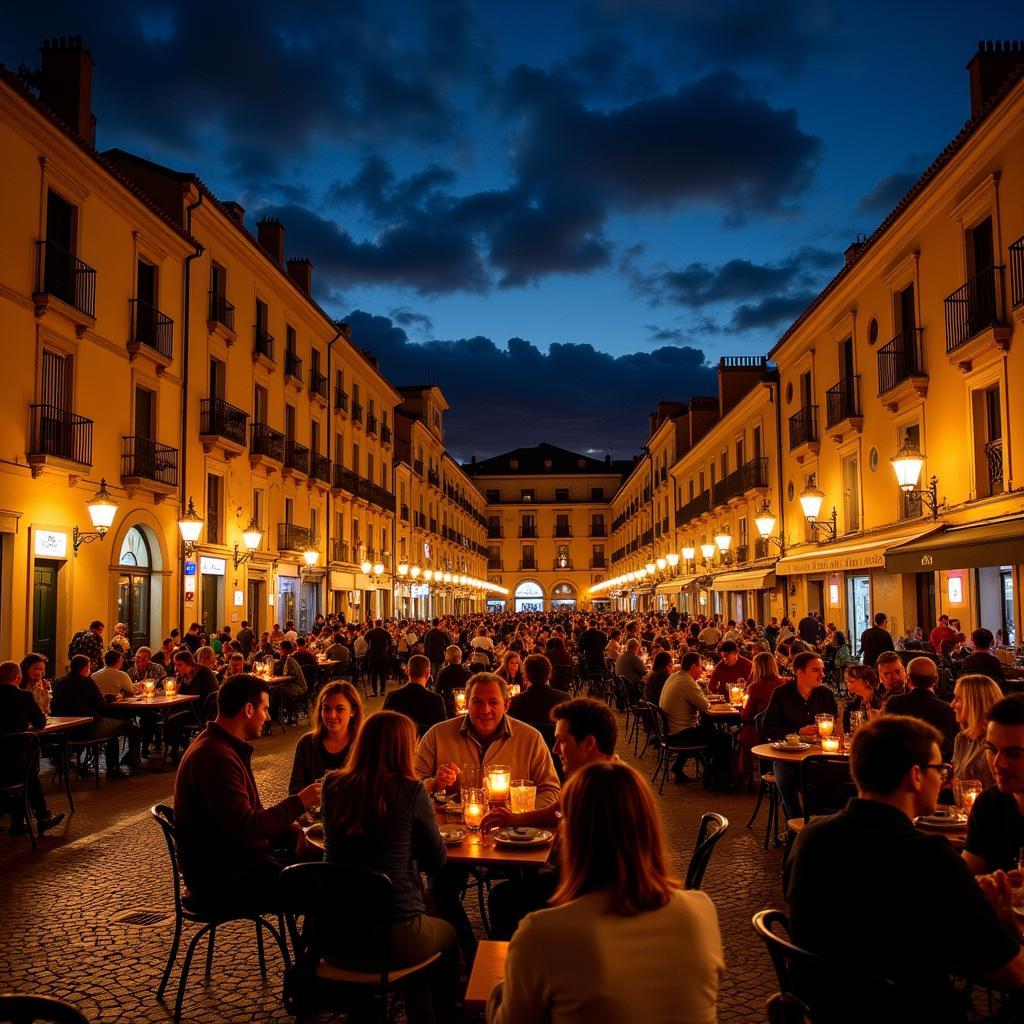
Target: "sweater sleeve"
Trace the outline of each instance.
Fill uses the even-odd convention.
[[[529,915],[520,923],[510,943],[503,981],[498,982],[490,994],[486,1009],[486,1024],[531,1024],[548,1019],[550,996],[546,972],[546,960]]]
[[[413,852],[420,870],[430,873],[439,870],[447,862],[447,854],[445,846],[441,838],[432,801],[422,784],[418,784],[413,809]]]
[[[430,729],[420,740],[416,749],[415,756],[414,769],[417,777],[425,782],[432,780],[437,773],[436,746],[436,737],[434,729]]]

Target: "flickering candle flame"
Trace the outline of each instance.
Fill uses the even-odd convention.
[[[511,769],[505,766],[495,765],[487,769],[486,778],[488,791],[491,802],[502,803],[508,799],[511,782]]]

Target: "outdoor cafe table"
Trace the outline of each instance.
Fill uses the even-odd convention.
[[[509,943],[504,941],[483,940],[479,942],[464,998],[465,1010],[472,1012],[482,1012],[485,1008],[490,993],[496,983],[503,979],[508,952]]]
[[[61,742],[61,751],[60,756],[64,769],[65,790],[68,800],[70,812],[74,812],[75,808],[70,783],[70,770],[68,746],[72,730],[78,726],[91,725],[95,720],[91,717],[69,716],[47,716],[45,727],[39,728],[31,728],[29,731],[41,737],[59,734]]]
[[[715,702],[710,705],[707,711],[701,713],[716,723],[730,723],[738,721],[742,708],[741,706],[736,706],[726,702]]]
[[[133,711],[156,711],[160,713],[162,731],[165,732],[167,717],[170,711],[174,709],[180,710],[187,704],[198,701],[198,694],[185,694],[177,693],[171,697],[160,691],[151,698],[140,696],[115,702],[113,707],[120,708],[127,708]],[[164,756],[161,762],[161,772],[166,767],[167,753],[166,737],[164,743]]]

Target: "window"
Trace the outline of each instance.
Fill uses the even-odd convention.
[[[320,422],[314,419],[310,425],[310,449],[313,454],[320,454]]]
[[[564,502],[569,500],[569,488],[555,488],[555,501]]]
[[[368,452],[366,457],[367,467],[367,479],[372,482],[374,478],[374,457],[372,452]]]
[[[263,489],[253,489],[252,494],[251,517],[256,526],[262,530],[264,529],[264,503],[265,497]]]
[[[534,501],[534,491],[531,489],[522,489],[520,493],[520,500],[525,503]]]
[[[294,442],[296,435],[296,411],[294,406],[287,404],[285,406],[285,433],[287,442]]]
[[[745,464],[745,443],[743,438],[741,438],[736,441],[735,448],[735,464],[737,469],[741,467]]]
[[[972,392],[975,444],[975,464],[976,492],[978,497],[985,497],[1002,493],[1004,488],[1003,435],[1000,387],[996,385]]]
[[[352,469],[356,474],[360,473],[361,464],[360,457],[360,448],[358,443],[353,442],[352,447]]]
[[[209,544],[220,544],[222,540],[221,533],[222,485],[222,478],[214,474],[207,475],[206,526],[206,539]]]
[[[487,489],[485,493],[485,498],[488,503],[500,503],[500,491],[497,489]]]
[[[556,556],[556,567],[561,569],[570,568],[569,548],[568,545],[558,545]]]
[[[156,393],[146,388],[136,385],[135,394],[135,436],[140,439],[151,441],[155,440],[156,420]],[[145,457],[143,451],[136,447],[136,463],[140,455]]]
[[[296,350],[297,338],[295,328],[290,325],[286,325],[286,350],[288,353],[295,354]]]
[[[755,425],[752,431],[752,436],[753,458],[758,459],[762,458],[762,430],[760,425]]]
[[[728,451],[723,451],[720,455],[720,469],[721,479],[724,479],[728,474]]]
[[[535,549],[533,545],[522,545],[522,569],[532,569],[536,567],[535,558]]]
[[[543,463],[545,472],[550,472],[553,467],[553,461],[550,459],[545,459]]]
[[[513,471],[518,470],[518,459],[509,459],[509,469]]]
[[[861,502],[859,464],[859,456],[854,454],[843,458],[841,467],[843,490],[844,518],[845,529],[847,533],[861,530]]]
[[[284,500],[284,520],[286,524],[292,524],[294,521],[294,499],[287,496]]]
[[[268,412],[269,398],[267,389],[259,385],[254,386],[253,417],[255,423],[260,424],[266,424]]]
[[[312,543],[317,544],[319,533],[319,509],[315,506],[310,506],[309,513],[309,520],[310,538]]]
[[[590,490],[591,501],[605,501],[604,489],[603,487],[595,487]]]
[[[269,317],[269,312],[267,304],[257,298],[256,303],[256,323],[257,333],[267,334]]]
[[[916,309],[913,283],[895,294],[895,306],[896,334],[898,335],[914,330],[916,326]]]
[[[555,534],[556,537],[565,537],[570,536],[570,517],[568,513],[556,513]]]
[[[224,362],[211,357],[209,369],[209,397],[212,399],[223,399],[225,391],[226,368]]]
[[[352,539],[353,545],[358,545],[360,542],[360,521],[356,518],[352,518]],[[353,557],[357,553],[353,550]]]
[[[321,357],[319,349],[315,347],[311,347],[310,358],[311,371],[315,373],[320,373],[320,359]]]
[[[215,262],[211,262],[211,278],[210,289],[215,299],[223,300],[226,296],[226,291],[227,269]]]

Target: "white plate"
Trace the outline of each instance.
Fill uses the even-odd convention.
[[[503,846],[529,848],[547,844],[553,839],[553,835],[550,831],[543,829],[534,829],[531,837],[517,836],[515,830],[510,828],[496,830],[493,834],[496,843]]]
[[[960,830],[966,827],[967,819],[965,818],[944,815],[937,817],[930,815],[916,818],[916,824],[926,828],[940,830]]]
[[[441,838],[446,845],[454,845],[462,842],[465,838],[467,833],[463,828],[441,827],[440,832]]]
[[[782,741],[772,741],[771,746],[777,750],[787,752],[799,752],[809,750],[811,745],[803,742],[796,744],[789,744]]]

